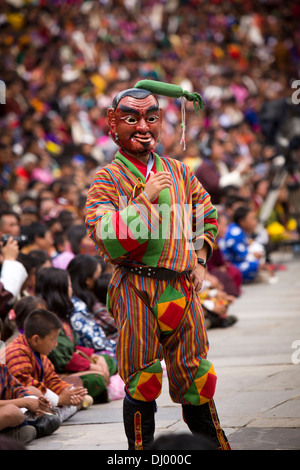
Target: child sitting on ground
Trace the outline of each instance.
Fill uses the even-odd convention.
[[[38,396],[44,396],[51,402],[54,412],[59,416],[61,421],[66,420],[75,413],[84,400],[87,393],[87,390],[81,386],[75,387],[61,379],[54,370],[54,366],[47,357],[57,345],[57,340],[61,327],[61,323],[55,314],[45,309],[41,308],[32,312],[26,319],[24,325],[24,334],[20,334],[6,346],[6,363],[10,373],[16,377],[24,387],[35,387],[35,394]]]
[[[76,333],[72,327],[70,320],[74,307],[71,300],[72,294],[72,287],[70,278],[67,271],[57,268],[52,267],[39,270],[37,278],[35,294],[42,297],[47,302],[47,307],[50,311],[55,313],[61,322],[62,327],[58,339],[58,345],[52,352],[49,357],[57,373],[64,379],[65,374],[69,380],[73,376],[80,377],[89,394],[93,399],[101,402],[108,400],[107,391],[107,387],[110,382],[110,377],[116,373],[117,367],[114,359],[106,354],[98,353],[92,348],[79,345]]]
[[[233,221],[228,227],[224,239],[223,252],[226,259],[235,265],[241,271],[243,283],[250,282],[256,279],[261,270],[268,271],[269,269],[268,265],[265,261],[265,255],[263,246],[254,240],[253,236],[256,232],[258,223],[256,214],[255,213],[250,206],[241,206],[234,212]]]
[[[52,433],[59,427],[60,421],[56,416],[48,415],[47,412],[50,408],[50,404],[48,400],[43,397],[38,398],[32,395],[29,389],[23,387],[19,381],[14,377],[10,373],[6,365],[0,363],[0,440],[3,438],[11,440],[11,442],[20,442],[26,444],[39,437],[43,437]],[[31,423],[28,423],[26,413],[30,412],[35,418]],[[2,323],[0,318],[0,338],[1,340]]]

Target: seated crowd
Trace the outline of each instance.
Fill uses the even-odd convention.
[[[258,282],[277,282],[276,271],[282,267],[271,262],[271,252],[281,243],[299,246],[298,212],[290,197],[292,189],[299,199],[299,183],[291,170],[283,181],[275,201],[262,224],[260,218],[272,188],[277,151],[273,138],[272,108],[264,109],[291,94],[289,80],[299,63],[300,54],[296,34],[300,11],[294,4],[292,12],[283,6],[281,14],[260,2],[135,1],[129,2],[43,2],[42,13],[38,2],[5,2],[1,16],[0,63],[7,89],[6,103],[0,107],[0,240],[0,329],[2,344],[0,366],[0,436],[4,439],[16,438],[21,445],[54,432],[63,421],[92,405],[124,397],[123,384],[118,374],[115,355],[118,330],[106,307],[106,293],[113,268],[99,257],[85,229],[84,212],[87,192],[95,172],[113,158],[117,146],[109,139],[105,113],[117,91],[130,87],[143,77],[180,84],[187,89],[199,89],[199,84],[207,106],[201,115],[195,117],[192,107],[186,106],[186,152],[177,140],[181,130],[181,102],[165,99],[160,100],[165,117],[158,154],[180,159],[192,169],[218,209],[219,231],[200,294],[207,329],[232,327],[239,319],[231,313],[231,306],[243,292],[243,285]],[[299,165],[299,149],[295,150]],[[141,14],[133,15],[134,7]],[[138,7],[144,2],[143,13]]]
[[[8,408],[0,407],[1,426],[0,433],[26,443],[37,437],[45,436],[55,431],[61,423],[79,411],[95,403],[122,398],[124,393],[122,381],[118,375],[115,354],[117,335],[116,325],[106,309],[106,294],[113,267],[108,265],[98,256],[94,245],[85,232],[84,214],[80,212],[78,198],[68,200],[67,192],[62,202],[52,185],[45,185],[33,195],[21,198],[12,207],[3,207],[0,213],[0,236],[5,236],[5,240],[1,241],[1,299],[0,314],[1,338],[3,343],[1,372],[2,390],[1,400],[9,400]],[[231,185],[215,188],[219,193],[217,202],[219,230],[212,256],[209,260],[205,278],[200,295],[207,328],[224,328],[232,326],[238,318],[230,313],[230,306],[242,293],[244,283],[258,282],[276,282],[275,272],[278,267],[270,262],[268,248],[274,232],[275,215],[270,213],[270,220],[263,229],[258,230],[258,209],[256,192],[247,197],[244,186]],[[297,230],[291,219],[286,218],[287,224],[280,232],[280,239],[297,240]],[[52,201],[51,212],[44,213],[42,209],[44,200]],[[200,181],[205,173],[200,164],[194,171]],[[284,199],[283,188],[278,197],[278,204]],[[201,184],[207,185],[204,177]],[[212,200],[216,196],[212,190]],[[7,395],[7,382],[10,390]]]

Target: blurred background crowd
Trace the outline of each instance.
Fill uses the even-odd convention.
[[[46,266],[65,270],[72,259],[80,255],[96,257],[101,268],[100,278],[107,284],[111,269],[100,259],[85,232],[84,211],[87,191],[96,171],[113,159],[116,147],[108,135],[106,112],[117,92],[133,86],[138,80],[146,78],[177,84],[186,90],[200,92],[207,105],[198,117],[191,103],[186,103],[185,150],[182,144],[182,113],[180,100],[160,98],[164,118],[161,141],[157,150],[160,155],[179,159],[191,167],[218,207],[220,230],[214,256],[209,265],[206,282],[201,293],[208,328],[230,326],[237,320],[230,315],[230,305],[242,292],[243,283],[256,281],[260,277],[266,282],[276,282],[276,270],[285,267],[273,264],[269,254],[283,244],[296,252],[299,241],[299,107],[297,89],[300,78],[300,5],[297,1],[261,0],[101,0],[97,1],[69,0],[8,0],[1,3],[0,22],[0,78],[5,84],[5,103],[0,104],[0,234],[25,235],[27,240],[16,248],[8,244],[2,247],[1,262],[14,258],[26,271],[19,284],[15,281],[10,284],[2,271],[1,278],[4,290],[13,291],[13,299],[2,304],[0,313],[3,323],[15,326],[14,304],[24,295],[35,295],[37,271]],[[86,275],[90,293],[97,294],[103,310],[105,301],[105,286],[95,288],[95,273]],[[93,311],[92,297],[81,293],[86,305]],[[7,339],[12,332],[9,328],[2,339]],[[101,326],[110,323],[107,317]]]

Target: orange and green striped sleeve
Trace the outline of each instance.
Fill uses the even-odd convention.
[[[191,182],[193,198],[193,218],[195,222],[194,234],[194,246],[196,251],[202,246],[203,242],[206,242],[208,246],[207,259],[211,257],[213,250],[215,240],[218,232],[217,211],[216,207],[212,204],[210,196],[193,173],[191,173]]]
[[[149,200],[146,194],[142,192],[128,203],[130,192],[122,191],[122,183],[115,184],[116,176],[122,176],[117,168],[112,172],[109,165],[98,172],[88,192],[86,207],[86,224],[87,232],[97,247],[99,252],[104,259],[113,263],[118,263],[150,240],[151,236],[159,227],[161,217]],[[157,250],[157,257],[160,253],[158,243]]]

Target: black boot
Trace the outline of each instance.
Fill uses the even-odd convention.
[[[192,433],[195,434],[199,434],[211,440],[215,444],[217,449],[230,450],[230,446],[225,434],[220,425],[213,399],[211,401],[198,406],[190,405],[182,405],[184,420]]]
[[[36,430],[36,438],[39,438],[47,436],[51,434],[57,430],[60,426],[61,422],[58,416],[50,414],[44,414],[44,415],[32,422],[28,421],[28,424],[32,425]]]
[[[155,423],[154,416],[156,409],[156,401],[146,402],[136,400],[127,395],[126,394],[123,404],[123,416],[125,432],[128,442],[128,450],[142,450],[149,449],[154,440]]]

